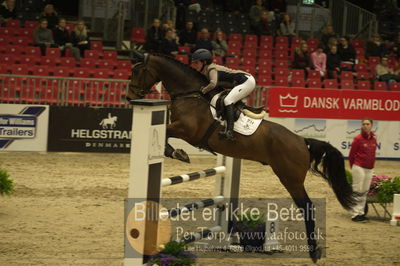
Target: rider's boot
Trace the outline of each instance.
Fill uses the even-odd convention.
[[[233,129],[234,125],[234,104],[231,104],[225,107],[226,121],[227,123],[225,131],[221,131],[220,134],[220,136],[225,138],[231,141],[235,141]]]

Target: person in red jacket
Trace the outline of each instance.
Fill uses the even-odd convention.
[[[353,184],[352,182],[353,191],[360,193],[361,195],[357,197],[357,204],[353,206],[351,211],[352,215],[352,220],[356,222],[362,222],[367,220],[364,212],[367,194],[369,190],[375,161],[375,154],[377,145],[376,136],[372,131],[373,120],[369,118],[363,118],[362,123],[361,134],[357,135],[352,142],[351,149],[349,155],[349,161],[352,172]]]

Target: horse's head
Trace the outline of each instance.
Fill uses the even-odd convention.
[[[129,89],[127,95],[127,101],[134,99],[139,99],[143,98],[146,94],[150,93],[152,86],[156,83],[160,81],[154,69],[150,66],[149,61],[150,54],[143,54],[137,51],[133,51],[135,57],[138,61],[133,65],[131,81],[129,85]]]

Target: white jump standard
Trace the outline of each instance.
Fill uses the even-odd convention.
[[[161,187],[175,185],[196,180],[207,177],[214,176],[216,179],[214,193],[215,197],[198,201],[194,203],[184,205],[182,208],[176,208],[160,213],[160,217],[166,215],[170,218],[213,205],[217,206],[217,218],[214,226],[179,240],[188,243],[204,238],[215,232],[223,232],[229,235],[230,221],[226,221],[224,212],[229,212],[238,206],[240,174],[241,170],[241,160],[218,155],[216,167],[188,174],[179,175],[167,178],[162,178],[163,169],[164,151],[166,136],[167,107],[168,101],[158,100],[136,100],[131,102],[133,109],[131,151],[129,185],[128,198],[135,200],[140,199],[159,203],[161,198]],[[145,251],[149,244],[154,246],[159,236],[159,227],[153,222],[145,222],[138,226],[128,220],[130,209],[134,210],[136,203],[129,207],[125,215],[126,221],[125,257],[124,266],[139,266],[146,265],[149,256],[145,255]],[[230,245],[230,240],[224,240],[223,244]],[[225,203],[234,208],[223,208]]]

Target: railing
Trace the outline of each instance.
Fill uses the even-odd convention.
[[[341,36],[345,36],[347,35],[359,38],[361,33],[366,33],[365,38],[371,38],[371,35],[377,32],[377,20],[376,15],[372,13],[353,4],[343,0],[330,0],[329,7],[331,11],[332,21],[335,31]]]
[[[0,103],[24,103],[47,104],[51,104],[63,106],[91,106],[114,107],[128,107],[127,101],[125,100],[129,82],[128,80],[105,79],[81,78],[72,78],[48,76],[30,76],[10,75],[0,75]]]

